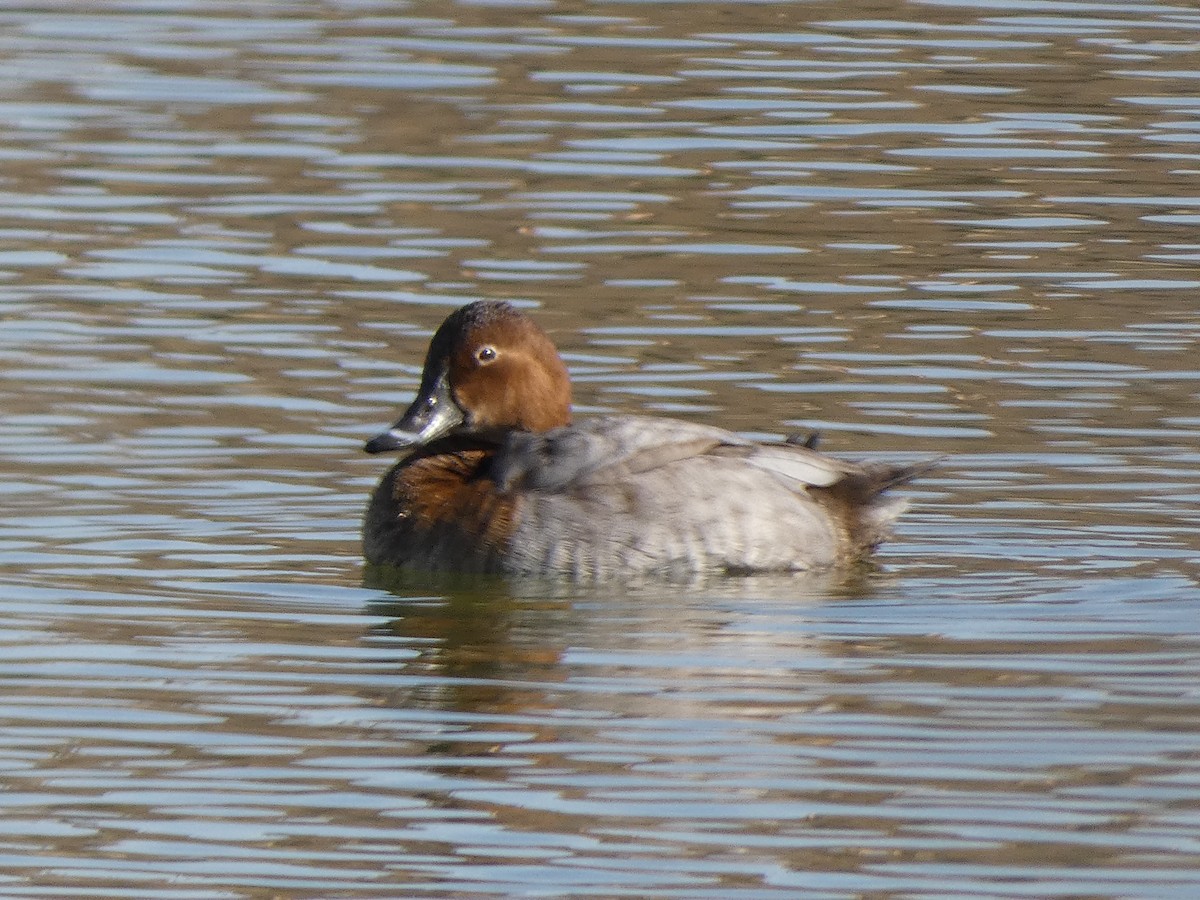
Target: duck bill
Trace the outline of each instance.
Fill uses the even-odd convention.
[[[452,398],[447,374],[443,373],[423,386],[418,395],[402,416],[391,428],[368,441],[364,448],[370,454],[420,447],[448,434],[464,422],[464,414]]]

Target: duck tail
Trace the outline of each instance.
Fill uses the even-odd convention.
[[[906,465],[884,464],[867,464],[827,487],[809,489],[835,516],[836,520],[842,523],[850,556],[865,556],[890,537],[895,522],[910,504],[907,499],[889,496],[888,492],[893,488],[907,484],[938,467],[941,459],[934,459]]]

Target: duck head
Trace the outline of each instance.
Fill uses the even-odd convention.
[[[571,388],[568,372],[552,341],[539,326],[509,303],[497,301],[476,301],[453,312],[437,330],[427,352],[418,395],[394,426],[366,443],[365,451],[373,453],[421,447],[444,436],[459,435],[493,438],[511,431],[544,431],[570,423]]]

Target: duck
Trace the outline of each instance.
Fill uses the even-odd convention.
[[[912,480],[931,466],[849,462],[817,451],[811,439],[760,443],[719,427],[685,420],[641,415],[597,415],[573,421],[571,376],[551,338],[531,317],[506,301],[478,300],[453,311],[432,335],[416,397],[392,426],[366,443],[365,452],[402,454],[373,490],[363,520],[363,556],[369,566],[442,573],[548,577],[593,582],[642,577],[693,578],[697,576],[805,572],[849,565],[865,559],[887,538],[906,503],[888,492]]]

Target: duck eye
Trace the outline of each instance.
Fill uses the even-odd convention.
[[[488,364],[492,362],[496,359],[498,354],[494,347],[490,346],[482,346],[477,350],[475,355],[477,360],[482,364]]]

